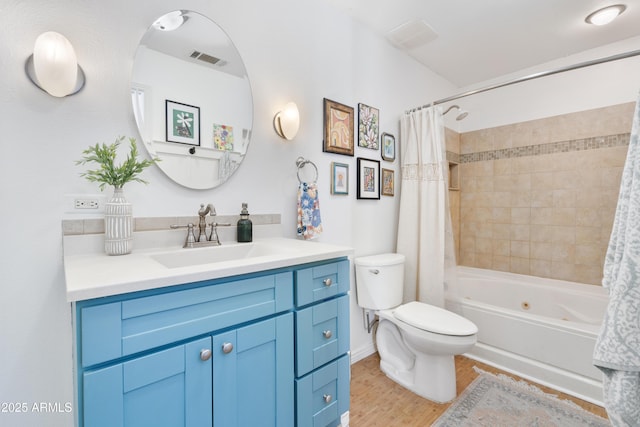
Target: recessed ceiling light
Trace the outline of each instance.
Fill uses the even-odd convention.
[[[171,12],[164,15],[154,22],[153,27],[159,30],[164,31],[172,31],[178,28],[185,22],[186,18],[183,16],[182,11],[178,10],[177,11]]]
[[[623,13],[626,9],[626,5],[622,4],[618,4],[616,5],[608,6],[595,11],[587,16],[585,19],[585,22],[598,26],[605,25],[611,22],[618,16]]]

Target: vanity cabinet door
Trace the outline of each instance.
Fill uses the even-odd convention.
[[[252,427],[285,427],[294,425],[293,314],[289,313],[283,315],[213,336],[213,414],[214,426]]]
[[[85,372],[83,376],[83,418],[85,427],[173,427],[180,426],[191,427],[212,426],[212,375],[211,338],[205,338],[192,342],[177,346],[105,368]]]

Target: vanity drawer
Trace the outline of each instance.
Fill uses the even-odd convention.
[[[80,332],[81,365],[86,367],[228,327],[291,309],[293,305],[293,276],[291,272],[280,273],[220,283],[194,288],[174,291],[98,305],[80,305],[78,313]]]
[[[297,308],[303,306],[335,296],[349,291],[349,260],[339,261],[299,270],[296,271],[295,290],[295,298]]]
[[[349,392],[350,370],[348,354],[342,357],[310,374],[296,380],[296,420],[298,426],[331,427],[340,425],[340,418],[342,414],[349,410]]]
[[[349,347],[349,295],[343,296],[306,308],[295,313],[296,327],[296,376],[301,376],[325,364],[348,351]]]

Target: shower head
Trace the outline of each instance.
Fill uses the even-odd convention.
[[[468,112],[464,110],[460,110],[460,113],[456,116],[456,120],[458,121],[462,120],[467,117],[469,113]]]
[[[467,117],[468,113],[468,112],[462,109],[457,105],[453,105],[448,108],[447,108],[443,114],[443,116],[445,115],[454,108],[458,109],[459,111],[458,115],[456,116],[456,120],[458,121],[462,120]]]

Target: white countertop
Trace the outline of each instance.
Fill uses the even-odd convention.
[[[65,271],[67,300],[71,302],[158,288],[279,268],[352,255],[354,250],[349,247],[302,240],[279,238],[253,240],[257,244],[262,244],[278,248],[274,253],[265,254],[244,258],[179,267],[169,268],[156,260],[153,256],[171,258],[171,253],[177,252],[176,258],[188,258],[190,253],[198,257],[197,251],[205,251],[212,248],[183,249],[179,246],[156,248],[134,249],[131,254],[120,256],[107,256],[104,252],[88,251],[84,253],[74,248],[67,251],[67,242],[65,241],[64,267]],[[229,249],[239,245],[252,245],[233,242],[227,245]]]

